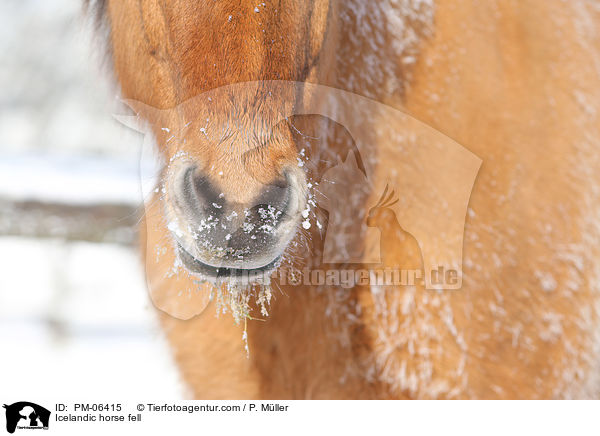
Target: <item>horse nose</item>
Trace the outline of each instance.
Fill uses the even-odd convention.
[[[284,233],[291,231],[289,227],[285,225],[297,211],[293,204],[293,184],[287,174],[267,184],[260,183],[240,177],[236,191],[224,191],[219,183],[215,182],[198,168],[192,166],[185,169],[175,193],[174,198],[180,225],[184,222],[185,231],[181,232],[182,237],[180,243],[188,253],[201,262],[216,267],[250,269],[260,267],[274,260],[283,239],[288,239]],[[245,190],[249,194],[245,196],[239,193]],[[253,189],[246,189],[251,184]]]
[[[251,191],[255,194],[248,197],[244,200],[239,201],[240,195],[231,195],[218,188],[209,178],[194,168],[188,168],[185,172],[182,189],[183,201],[194,219],[209,219],[213,221],[220,221],[224,217],[226,222],[221,222],[221,228],[230,226],[226,223],[241,224],[242,221],[265,229],[276,226],[278,219],[283,217],[288,207],[290,199],[290,185],[287,178],[283,177],[272,181],[268,184],[253,182],[257,187]],[[249,184],[248,178],[239,181],[236,191],[244,190],[245,185]]]

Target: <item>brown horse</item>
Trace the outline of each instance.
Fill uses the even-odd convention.
[[[168,312],[177,309],[181,320],[161,312],[161,320],[186,383],[196,398],[597,398],[600,393],[600,332],[598,314],[600,298],[600,152],[600,32],[600,7],[589,0],[519,0],[475,2],[464,0],[298,1],[109,0],[97,6],[110,30],[110,50],[117,81],[124,97],[161,110],[161,124],[151,119],[153,133],[165,156],[164,193],[157,194],[147,210],[145,239],[148,281],[156,303]],[[334,286],[273,286],[269,317],[236,324],[227,316],[214,317],[216,301],[208,301],[219,269],[266,271],[289,262],[313,268],[321,264],[322,230],[315,225],[303,229],[303,212],[310,201],[310,184],[352,149],[352,140],[342,126],[318,116],[292,117],[267,133],[265,128],[275,115],[261,108],[264,119],[254,118],[258,98],[230,108],[226,99],[217,102],[210,124],[215,131],[227,131],[231,111],[237,111],[241,134],[226,136],[224,141],[207,141],[201,124],[179,133],[177,148],[168,147],[175,116],[169,111],[210,90],[235,83],[261,80],[282,80],[317,83],[356,93],[402,109],[465,146],[483,160],[466,215],[462,289],[450,291],[428,290],[419,285],[405,287],[356,285],[350,291]],[[254,224],[276,230],[251,240],[242,236],[227,246],[244,251],[241,256],[219,249],[230,232],[225,228],[194,235],[189,226],[216,216],[219,210],[249,212]],[[376,163],[371,179],[388,173],[397,163],[378,157],[378,140],[361,157]],[[402,243],[392,231],[386,238],[382,259],[407,261]],[[359,199],[368,211],[382,193],[366,192]],[[260,215],[254,205],[272,206],[278,218]],[[394,214],[379,214],[377,227],[386,228],[382,220],[395,218]],[[242,335],[247,334],[249,357],[243,352]],[[180,261],[177,274],[165,274]],[[325,226],[327,214],[316,211]],[[298,166],[298,159],[306,157],[307,165]]]

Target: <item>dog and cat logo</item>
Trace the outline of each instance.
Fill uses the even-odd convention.
[[[48,429],[51,412],[45,408],[32,402],[21,401],[10,405],[2,405],[6,410],[6,429],[10,434],[14,433],[16,429],[42,429],[46,430]]]

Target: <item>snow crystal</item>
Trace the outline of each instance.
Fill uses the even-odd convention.
[[[177,220],[173,220],[175,221],[170,221],[167,226],[168,230],[175,234],[179,238],[183,237],[183,231],[180,229],[179,224]]]
[[[547,272],[543,272],[537,271],[535,274],[540,281],[543,290],[547,292],[551,292],[557,289],[557,284],[556,280],[553,275]]]

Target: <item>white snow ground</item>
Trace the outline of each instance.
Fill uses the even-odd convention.
[[[122,401],[129,398],[181,399],[183,392],[168,349],[158,328],[147,293],[139,259],[133,250],[119,245],[3,237],[0,241],[0,342],[3,352],[0,375],[0,389],[4,400],[56,393],[67,399],[95,396]]]
[[[132,249],[116,245],[5,237],[0,239],[0,338],[3,354],[0,375],[0,386],[4,398],[26,398],[28,394],[59,392],[66,398],[96,395],[105,398],[123,399],[132,398],[181,398],[183,392],[168,349],[157,326],[147,293],[139,259]]]

